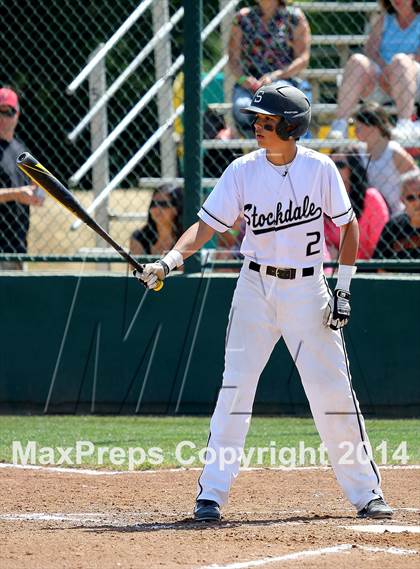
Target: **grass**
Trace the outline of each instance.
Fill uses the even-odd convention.
[[[199,451],[207,445],[209,417],[127,417],[73,416],[0,416],[0,462],[10,463],[13,459],[12,442],[18,440],[24,452],[29,441],[36,441],[35,453],[28,462],[37,464],[126,470],[128,468],[143,469],[177,467],[183,466],[177,458],[176,447],[183,441],[189,441],[181,453],[182,459],[194,459],[187,466],[201,466]],[[318,449],[320,440],[312,419],[279,417],[269,418],[255,417],[252,421],[246,447],[248,454],[251,447],[268,450],[254,451],[250,466],[308,465],[312,463],[309,450],[302,455],[303,447]],[[365,421],[373,449],[381,445],[373,454],[378,464],[420,464],[420,420],[388,420],[373,419]],[[90,446],[85,445],[80,449],[90,453],[76,460],[76,441],[90,441]],[[406,441],[407,460],[401,452],[402,441]],[[320,455],[315,452],[315,463],[320,464]],[[74,449],[65,454],[58,447]]]

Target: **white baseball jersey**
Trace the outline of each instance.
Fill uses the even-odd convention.
[[[246,223],[246,230],[240,251],[246,258],[265,265],[298,268],[314,266],[323,260],[324,226],[323,213],[327,214],[338,227],[348,223],[355,217],[348,195],[339,172],[331,159],[325,155],[298,145],[296,156],[287,169],[275,166],[267,160],[266,151],[262,149],[247,154],[233,161],[225,171],[198,213],[199,217],[216,231],[223,232],[229,229],[242,212]]]

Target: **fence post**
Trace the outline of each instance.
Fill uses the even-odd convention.
[[[227,55],[232,23],[233,11],[232,11],[221,21],[221,37],[223,53]],[[224,102],[231,102],[232,98],[232,93],[235,79],[230,71],[229,65],[226,65],[224,72]],[[234,126],[232,111],[231,111],[225,115],[226,126],[233,128]],[[219,0],[219,9],[222,10],[231,0]]]
[[[90,108],[92,108],[100,97],[106,92],[106,78],[105,59],[101,59],[93,69],[89,76],[89,100]],[[108,151],[105,151],[92,168],[92,187],[95,198],[109,183],[109,164]],[[96,115],[92,118],[91,125],[91,153],[95,151],[107,136],[108,132],[107,109],[105,104]],[[108,198],[95,210],[95,220],[109,233]],[[109,270],[110,266],[108,263],[98,263],[96,266],[97,270]],[[103,247],[103,239],[97,234],[94,242],[97,247]],[[90,59],[92,59],[96,54],[105,45],[101,42],[91,54]]]
[[[197,221],[197,213],[201,205],[202,161],[202,131],[201,92],[201,72],[202,50],[201,40],[202,18],[202,0],[183,0],[184,8],[184,54],[185,58],[184,69],[184,100],[185,104],[184,119],[184,170],[185,184],[184,227],[186,228]],[[184,270],[188,273],[199,272],[201,268],[201,255],[199,251],[186,262]]]
[[[175,142],[173,138],[173,129],[171,126],[162,137],[160,145],[161,163],[161,177],[176,177],[176,153]],[[164,75],[172,64],[171,51],[171,40],[170,35],[168,35],[158,43],[154,51],[155,57],[155,75],[157,81]],[[157,96],[159,124],[164,124],[171,115],[173,111],[171,82],[166,82],[160,90]],[[168,23],[169,19],[169,13],[168,0],[161,0],[152,4],[153,32],[154,37],[158,33],[162,26]]]

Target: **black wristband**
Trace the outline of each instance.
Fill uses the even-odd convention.
[[[169,274],[170,270],[169,266],[162,260],[159,260],[159,262],[162,266],[164,270],[165,276],[165,277]]]

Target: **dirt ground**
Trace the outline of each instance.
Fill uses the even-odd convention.
[[[390,503],[396,512],[392,522],[357,520],[353,509],[344,498],[331,470],[264,470],[241,472],[233,488],[229,505],[223,511],[223,521],[219,524],[199,524],[192,521],[191,514],[196,489],[197,471],[171,471],[98,475],[1,468],[0,473],[1,503],[0,507],[1,569],[36,568],[90,568],[169,568],[201,569],[209,566],[230,569],[245,569],[249,567],[352,568],[386,569],[403,567],[408,569],[420,566],[420,534],[407,531],[419,531],[420,512],[419,469],[383,469],[383,488]],[[376,524],[383,533],[363,533],[358,530]]]

